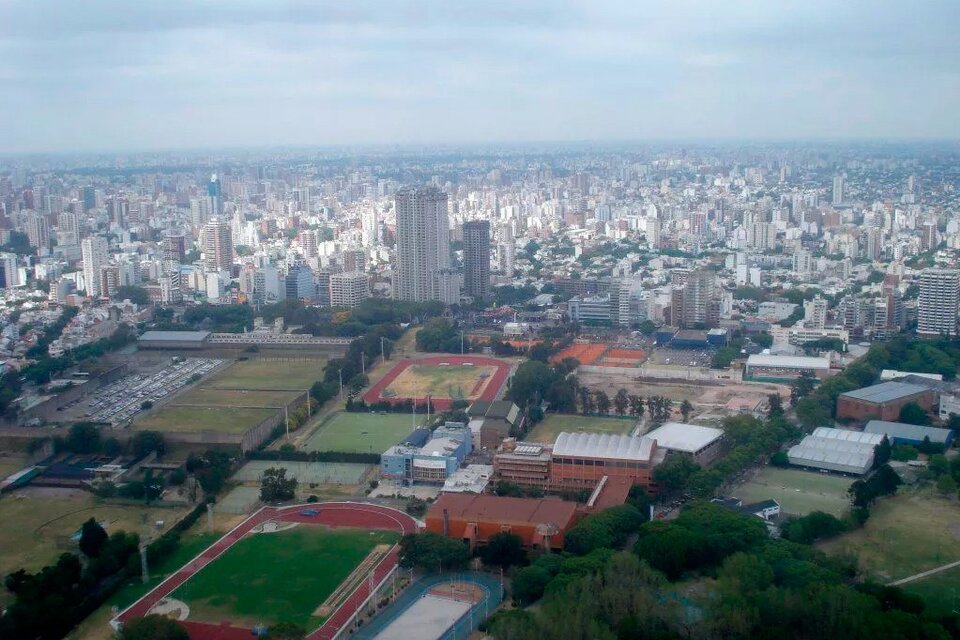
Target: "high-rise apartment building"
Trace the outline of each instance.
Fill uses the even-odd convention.
[[[487,299],[490,294],[490,221],[470,221],[463,224],[464,265],[464,293],[477,299]]]
[[[186,255],[186,243],[184,234],[171,234],[163,236],[161,247],[164,260],[180,263],[184,262]]]
[[[804,304],[804,327],[810,329],[825,329],[828,304],[827,300],[818,295],[814,299],[805,301]]]
[[[832,203],[835,205],[844,203],[845,192],[845,177],[841,174],[834,177],[832,189]]]
[[[101,267],[107,265],[109,260],[107,239],[99,236],[91,236],[81,241],[81,252],[83,267],[84,283],[88,297],[97,297],[107,294],[100,289],[100,273]]]
[[[17,264],[17,258],[16,254],[8,253],[2,253],[0,256],[0,289],[18,286],[20,285],[19,278],[19,272]]]
[[[671,275],[673,281],[672,308],[672,316],[673,322],[682,328],[708,328],[716,326],[719,322],[720,302],[715,272],[707,270],[700,270],[689,272],[682,270],[674,270]]]
[[[76,212],[67,211],[59,214],[58,218],[57,235],[58,244],[61,246],[75,246],[79,244],[80,230],[79,216]]]
[[[334,307],[354,307],[358,305],[364,300],[370,297],[370,285],[368,276],[364,273],[357,271],[336,274],[330,275],[330,304]]]
[[[448,207],[448,195],[435,187],[401,189],[395,196],[397,248],[394,281],[394,297],[400,300],[419,302],[431,300],[449,299],[449,276],[441,273],[450,269]]]
[[[960,307],[960,270],[950,269],[926,269],[921,271],[917,331],[918,335],[934,336],[938,335],[957,336],[958,307]]]
[[[318,238],[316,230],[302,230],[299,235],[299,241],[303,254],[304,258],[309,259],[318,257]]]
[[[50,246],[48,221],[45,215],[35,213],[27,219],[26,230],[30,246],[35,248],[42,252]]]
[[[229,271],[233,263],[234,251],[231,224],[226,220],[213,219],[205,225],[203,232],[204,260],[205,272]]]

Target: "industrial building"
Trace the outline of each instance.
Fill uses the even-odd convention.
[[[868,433],[849,430],[820,427],[788,451],[788,460],[792,465],[859,475],[865,474],[873,465],[876,446],[882,442],[885,436],[878,433]]]
[[[564,535],[576,523],[577,503],[556,499],[534,499],[460,493],[442,493],[430,507],[425,517],[426,530],[466,542],[471,546],[487,543],[491,537],[504,532],[512,533],[520,537],[525,546],[547,549],[558,549],[563,547]]]
[[[841,394],[837,402],[837,419],[867,420],[874,419],[892,421],[897,419],[903,406],[914,401],[926,411],[932,411],[936,398],[936,392],[920,385],[889,381]]]
[[[923,444],[925,440],[933,444],[938,444],[948,448],[953,440],[954,434],[953,430],[911,424],[878,420],[871,420],[865,425],[864,432],[886,435],[893,443],[917,446]]]
[[[197,350],[206,348],[210,332],[206,331],[163,331],[151,330],[143,333],[138,339],[138,347],[142,349],[171,349],[178,350],[185,349]]]
[[[430,440],[421,447],[405,444],[393,446],[382,454],[380,473],[381,478],[407,484],[420,482],[424,483],[443,484],[447,478],[456,472],[465,458],[472,450],[472,440],[469,428],[463,423],[449,422],[434,431]]]
[[[646,437],[655,440],[659,448],[665,450],[670,454],[686,455],[699,465],[706,466],[718,457],[722,451],[724,432],[720,429],[696,425],[673,422],[669,422],[646,434]]]
[[[667,452],[659,448],[655,440],[646,436],[631,436],[615,434],[564,433],[559,434],[553,448],[550,473],[551,486],[560,489],[593,489],[604,476],[612,478],[629,478],[633,485],[651,486],[653,469],[663,460]]]
[[[830,358],[812,357],[784,356],[764,354],[755,354],[748,357],[744,376],[745,380],[790,381],[805,373],[809,373],[821,380],[827,377],[830,373]]]

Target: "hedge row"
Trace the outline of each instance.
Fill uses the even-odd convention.
[[[335,451],[314,451],[310,452],[281,450],[271,450],[267,451],[249,451],[246,455],[249,460],[311,462],[333,462],[379,464],[381,456],[376,453],[341,452]]]

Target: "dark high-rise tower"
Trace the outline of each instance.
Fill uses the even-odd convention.
[[[484,299],[490,296],[490,221],[470,221],[463,224],[464,260],[464,293],[477,299]]]
[[[221,184],[217,175],[218,174],[212,174],[208,186],[208,195],[210,202],[210,211],[211,215],[216,216],[222,213],[222,197]]]

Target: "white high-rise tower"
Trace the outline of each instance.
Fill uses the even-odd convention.
[[[450,251],[447,194],[433,187],[421,188],[409,188],[398,191],[395,198],[396,212],[396,265],[394,281],[394,297],[400,300],[416,302],[449,298],[441,289],[446,287],[442,272],[450,269]]]

